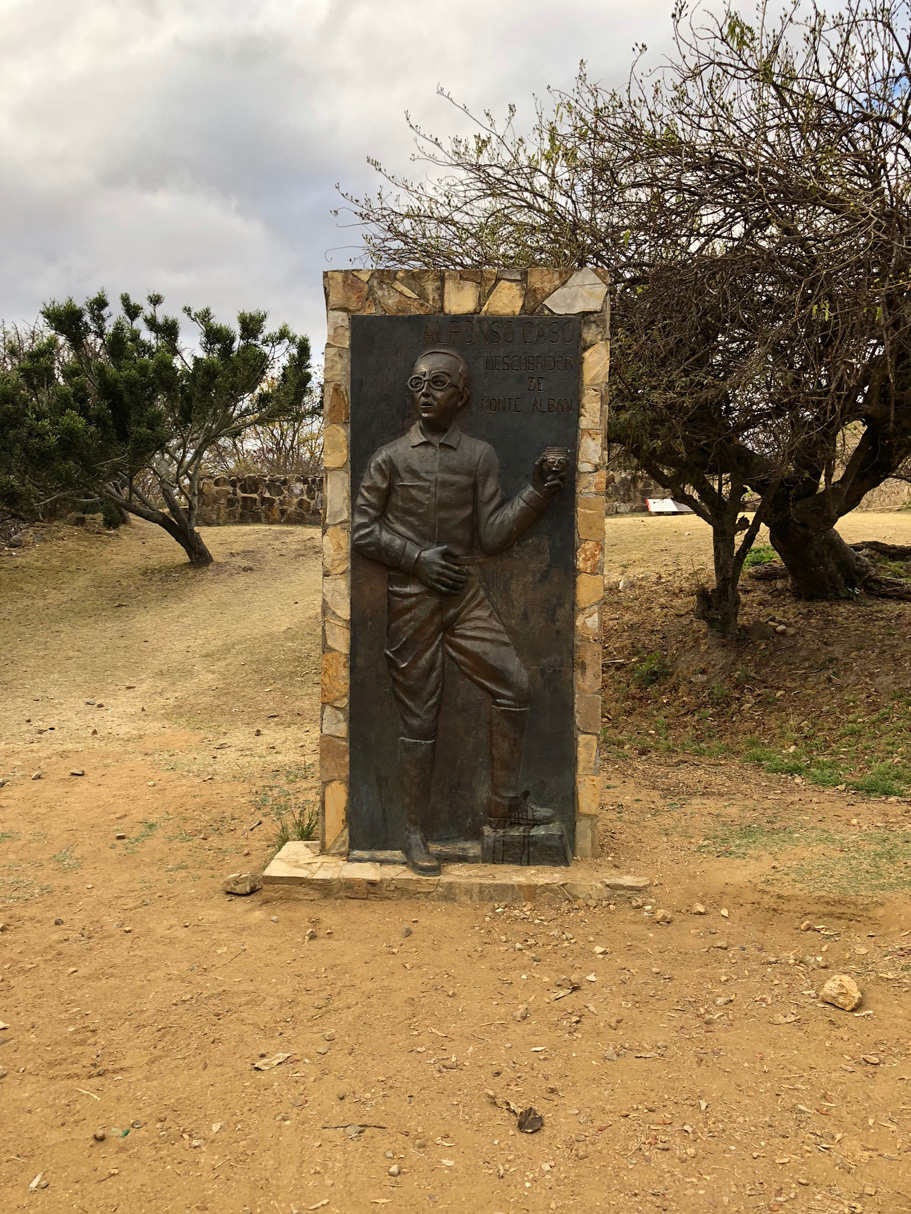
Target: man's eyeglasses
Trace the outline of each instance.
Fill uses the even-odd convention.
[[[435,371],[427,375],[413,375],[407,381],[407,387],[413,392],[417,393],[423,390],[425,384],[429,383],[430,387],[437,391],[441,391],[450,385],[454,379],[453,375],[444,371]]]

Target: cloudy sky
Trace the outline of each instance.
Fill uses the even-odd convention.
[[[626,77],[633,43],[644,41],[656,52],[668,43],[670,0],[459,0],[37,0],[0,0],[0,321],[32,321],[43,301],[105,289],[112,295],[160,290],[171,308],[210,303],[225,318],[241,308],[262,308],[310,335],[317,353],[325,340],[321,271],[346,266],[357,254],[358,233],[338,227],[336,183],[360,193],[379,184],[365,158],[376,155],[392,170],[407,171],[412,147],[404,110],[433,132],[449,135],[461,129],[458,113],[435,93],[439,83],[475,111],[517,103],[519,126],[533,115],[533,95],[570,84],[583,57],[591,78],[618,84]]]

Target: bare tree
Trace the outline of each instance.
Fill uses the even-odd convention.
[[[348,198],[370,258],[382,264],[442,265],[538,264],[607,266],[612,272],[615,339],[608,438],[622,443],[644,469],[709,520],[715,533],[716,587],[703,595],[700,608],[710,626],[730,635],[743,542],[733,547],[743,494],[758,496],[776,548],[788,566],[795,594],[828,598],[874,582],[868,561],[841,541],[833,524],[911,455],[909,183],[911,179],[911,37],[908,0],[852,1],[837,15],[808,0],[776,14],[763,2],[750,24],[729,4],[718,17],[674,10],[675,53],[647,74],[641,47],[626,90],[605,91],[581,72],[571,94],[551,94],[526,137],[485,113],[474,138],[437,139],[414,127],[425,177],[414,180],[386,174],[388,183],[373,199]],[[839,435],[852,422],[863,430],[851,460],[837,469]]]

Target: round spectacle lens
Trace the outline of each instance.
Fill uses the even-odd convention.
[[[430,386],[435,390],[440,391],[444,389],[453,382],[453,377],[449,373],[441,371],[431,373],[429,376],[419,375],[414,375],[407,382],[407,386],[411,391],[418,392],[422,390],[425,384],[429,382]]]

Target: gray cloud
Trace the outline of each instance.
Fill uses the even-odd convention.
[[[242,307],[262,307],[309,334],[317,351],[325,337],[320,273],[347,264],[358,233],[339,228],[329,212],[338,203],[335,182],[361,193],[378,184],[365,159],[372,154],[397,171],[407,170],[411,146],[403,111],[441,135],[464,130],[467,121],[435,93],[439,83],[473,109],[502,113],[510,100],[518,104],[520,124],[533,116],[533,95],[570,84],[583,57],[593,78],[617,84],[626,76],[633,42],[665,43],[670,30],[668,0],[644,0],[635,8],[618,0],[580,0],[565,8],[552,0],[463,0],[458,6],[422,0],[87,0],[68,6],[57,0],[20,0],[6,8],[0,54],[0,316],[9,322],[34,319],[43,301],[105,288],[110,292],[160,290],[171,308],[208,303],[226,318]]]

